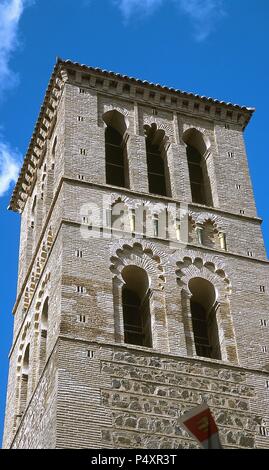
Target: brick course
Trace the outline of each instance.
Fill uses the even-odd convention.
[[[269,301],[268,266],[261,230],[261,221],[257,215],[244,145],[243,130],[253,111],[210,100],[209,114],[205,112],[203,99],[194,95],[189,96],[116,76],[113,86],[108,73],[61,61],[56,66],[38,123],[27,157],[39,158],[35,178],[25,178],[31,188],[22,199],[18,189],[22,183],[21,176],[11,202],[11,208],[21,211],[21,232],[17,299],[14,308],[14,335],[11,353],[3,447],[9,448],[196,448],[194,441],[181,429],[179,421],[181,414],[206,399],[216,418],[224,448],[269,448],[269,390],[267,386],[269,367]],[[123,267],[131,264],[143,267],[149,275],[152,295],[150,299],[153,342],[153,349],[124,344],[121,292]],[[208,279],[218,291],[217,319],[223,361],[196,357],[191,322],[189,280],[195,277]],[[128,125],[127,148],[131,186],[127,189],[106,185],[105,168],[105,126],[102,115],[114,109],[124,116]],[[205,157],[214,207],[192,203],[184,134],[190,127],[199,130],[211,145]],[[168,136],[166,151],[171,187],[171,198],[148,194],[147,162],[144,127],[154,124]],[[111,238],[106,222],[98,219],[98,207],[105,213],[104,200],[121,201],[129,212],[144,204],[148,208],[150,229],[146,236],[133,237],[130,229]],[[153,215],[187,208],[189,237],[185,244],[177,241],[175,225],[169,234],[154,235]],[[88,239],[82,238],[82,205],[96,204],[96,212]],[[42,308],[47,297],[49,308],[47,336],[42,335]],[[26,408],[20,413],[23,375],[28,377]],[[25,366],[24,353],[30,343],[29,370]],[[227,251],[221,247],[218,236],[225,232]],[[208,241],[201,245],[198,228],[203,229]],[[46,360],[40,364],[41,347],[46,351]],[[194,111],[193,102],[200,102],[200,108]],[[91,235],[101,230],[99,238]],[[215,108],[221,108],[221,114],[216,114]],[[35,195],[38,203],[33,211]]]

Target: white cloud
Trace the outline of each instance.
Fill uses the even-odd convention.
[[[4,93],[2,92],[17,83],[17,76],[10,68],[9,62],[12,54],[19,45],[18,34],[18,25],[25,7],[33,1],[31,0],[0,0],[0,96]],[[0,136],[0,198],[9,190],[11,184],[16,182],[21,164],[21,156],[17,151],[12,149],[10,145]]]
[[[173,0],[180,5],[179,6],[183,13],[184,13],[189,17],[193,24],[195,33],[195,36],[198,41],[202,41],[207,38],[212,31],[216,28],[217,23],[221,18],[225,16],[225,13],[223,5],[223,0]]]
[[[21,155],[16,151],[12,150],[8,144],[0,140],[0,197],[4,195],[8,190],[11,184],[12,183],[17,181],[18,176],[21,163]]]
[[[116,5],[120,8],[125,21],[127,21],[133,16],[149,15],[162,5],[169,4],[172,9],[174,6],[178,7],[179,14],[188,16],[194,29],[195,40],[202,41],[208,37],[211,32],[215,29],[218,22],[225,14],[223,5],[225,0],[113,0]]]
[[[13,85],[16,80],[16,76],[11,72],[9,65],[10,58],[12,53],[18,45],[18,24],[24,9],[24,8],[30,2],[27,0],[0,0],[0,92]]]
[[[119,6],[120,9],[123,15],[125,20],[128,20],[132,15],[143,14],[147,15],[151,13],[162,4],[164,0],[114,0],[114,3]]]

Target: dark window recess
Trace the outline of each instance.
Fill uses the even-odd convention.
[[[165,164],[160,151],[157,145],[152,145],[149,139],[146,140],[147,162],[148,171],[149,191],[150,193],[167,196],[166,182],[165,173]]]
[[[191,314],[194,339],[194,343],[197,356],[206,357],[214,359],[221,359],[221,353],[219,339],[218,327],[216,315],[216,309],[217,305],[215,301],[216,295],[215,289],[211,283],[201,278],[194,278],[189,282],[189,287],[192,294],[190,301]]]
[[[96,81],[96,86],[98,86],[102,87],[104,82],[103,79],[101,79],[97,78]]]
[[[202,159],[200,154],[193,146],[187,145],[187,153],[190,181],[192,196],[192,201],[195,203],[206,204],[203,172],[201,164]]]
[[[148,294],[146,298],[142,301],[137,293],[128,288],[129,287],[124,286],[122,292],[123,315],[124,319],[124,341],[129,344],[132,344],[149,347],[152,347],[151,328],[150,322],[151,320],[150,316],[149,301]]]
[[[105,140],[106,162],[106,180],[107,184],[109,184],[121,187],[126,187],[125,180],[125,161],[123,143],[121,134],[111,126],[107,126],[105,133]]]
[[[136,89],[136,96],[141,96],[141,98],[144,94],[144,90],[142,89]]]
[[[269,433],[269,429],[268,429],[264,426],[260,426],[260,432],[261,436],[266,437],[268,437]]]
[[[211,348],[208,333],[207,316],[206,312],[203,306],[198,303],[191,301],[192,323],[193,327],[194,339],[197,356],[207,357],[211,358]]]
[[[128,93],[130,93],[130,85],[126,84],[124,84],[123,87],[123,92]]]
[[[110,81],[109,84],[109,88],[113,88],[116,89],[117,87],[117,82],[115,81]]]
[[[210,339],[213,335],[217,335],[217,328],[216,319],[208,318],[212,315],[200,304],[191,300],[191,305],[192,321],[196,353],[198,356],[211,358],[216,359],[221,359],[220,351],[218,346],[213,349]],[[216,330],[215,332],[212,330]]]

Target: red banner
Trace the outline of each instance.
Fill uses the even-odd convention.
[[[214,449],[221,448],[221,444],[219,439],[218,430],[217,426],[209,408],[207,404],[205,403],[193,409],[181,418],[181,422],[186,431],[194,437],[203,448]]]

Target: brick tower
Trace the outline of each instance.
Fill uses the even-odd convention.
[[[10,205],[11,209],[21,214],[21,232],[17,297],[14,309],[14,336],[11,350],[4,439],[4,448],[193,448],[197,445],[182,429],[179,422],[181,414],[205,400],[210,405],[220,430],[220,437],[225,448],[269,448],[269,301],[268,266],[261,231],[261,221],[257,216],[244,145],[243,132],[254,110],[59,59],[55,66],[38,119]]]

